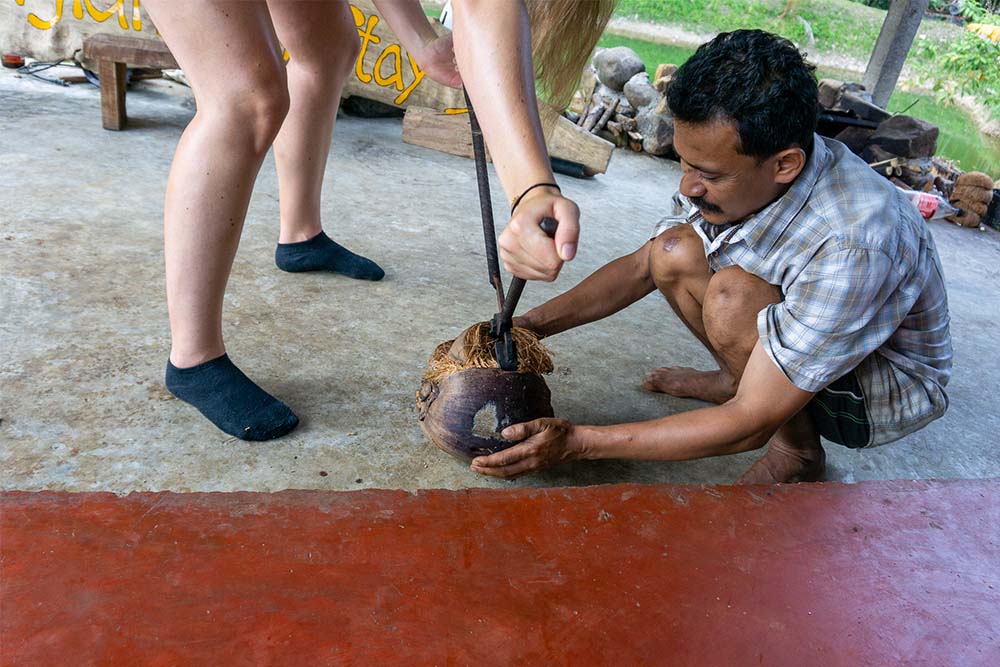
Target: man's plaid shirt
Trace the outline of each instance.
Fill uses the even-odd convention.
[[[944,390],[951,373],[952,353],[947,302],[942,269],[929,228],[913,204],[841,143],[817,136],[806,167],[785,195],[742,223],[726,226],[709,225],[696,209],[687,217],[704,240],[708,261],[714,272],[733,264],[781,288],[784,300],[759,312],[757,323],[760,339],[770,357],[797,387],[815,393],[857,367],[873,430],[871,444],[881,444],[904,436],[943,414],[948,404]]]

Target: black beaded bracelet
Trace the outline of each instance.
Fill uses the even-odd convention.
[[[558,184],[551,182],[540,182],[529,187],[520,194],[514,201],[511,206],[511,214],[512,216],[516,208],[523,198],[532,190],[536,188],[545,186],[554,188],[561,193],[561,189]]]

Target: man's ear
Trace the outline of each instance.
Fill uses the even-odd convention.
[[[787,184],[793,182],[805,167],[807,159],[806,155],[803,149],[795,147],[778,152],[773,158],[774,162],[774,179],[776,183]]]

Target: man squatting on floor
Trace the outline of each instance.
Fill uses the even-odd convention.
[[[526,441],[504,451],[472,461],[473,471],[508,478],[566,460],[607,458],[681,460],[745,452],[769,444],[767,452],[738,480],[746,484],[820,480],[826,463],[819,436],[851,448],[882,445],[916,431],[945,413],[952,355],[946,294],[939,259],[931,234],[915,207],[841,143],[815,135],[819,105],[814,70],[790,42],[762,31],[742,30],[717,36],[678,70],[668,91],[668,102],[675,119],[675,147],[684,171],[679,191],[692,205],[685,220],[664,220],[641,248],[602,267],[576,287],[517,318],[515,324],[547,336],[606,317],[658,290],[718,363],[719,370],[703,372],[679,367],[660,368],[647,375],[643,384],[649,390],[718,404],[645,422],[596,427],[574,425],[563,419],[543,419],[506,428],[504,438]]]

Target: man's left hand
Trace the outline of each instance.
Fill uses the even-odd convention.
[[[579,449],[575,441],[573,424],[563,419],[551,418],[543,418],[529,422],[513,425],[504,430],[501,434],[505,439],[519,441],[517,445],[489,456],[476,457],[471,464],[471,470],[484,475],[510,479],[554,465],[572,460],[579,457]]]

